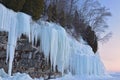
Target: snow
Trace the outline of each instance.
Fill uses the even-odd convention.
[[[114,76],[119,74],[114,74],[110,75],[109,73],[109,75],[99,76],[74,76],[70,73],[60,78],[54,79],[49,79],[52,80],[119,80],[120,78],[120,76],[116,76],[118,77]]]
[[[99,76],[77,76],[79,75],[75,76],[74,76],[70,73],[67,74],[62,77],[54,79],[49,79],[52,80],[119,80],[120,78],[120,73],[116,72],[112,73],[114,72],[110,73],[107,73],[110,75],[105,74],[107,75]],[[38,78],[32,79],[28,74],[24,73],[20,74],[22,73],[16,73],[12,75],[14,76],[10,76],[6,73],[5,73],[3,69],[0,69],[0,80],[44,80],[44,78],[40,77],[42,78]]]
[[[42,78],[36,79],[32,79],[28,74],[24,73],[20,74],[22,73],[16,73],[12,75],[14,76],[10,76],[6,73],[5,73],[3,69],[0,69],[0,80],[45,80]]]
[[[7,9],[1,4],[0,5],[0,31],[7,31],[8,33],[7,53],[6,63],[9,59],[9,63],[8,74],[11,75],[12,69],[12,65],[14,58],[15,51],[17,40],[23,34],[25,34],[28,38],[30,43],[31,41],[33,47],[34,46],[36,45],[38,40],[40,41],[39,47],[39,51],[44,53],[45,57],[48,62],[49,58],[49,54],[50,56],[50,61],[52,65],[51,66],[55,72],[55,68],[57,64],[58,71],[60,71],[64,77],[65,73],[64,71],[66,71],[66,73],[71,72],[71,75],[78,76],[102,76],[106,74],[105,71],[104,66],[100,59],[99,54],[99,53],[94,54],[91,47],[87,45],[88,44],[81,39],[83,38],[80,38],[80,42],[77,41],[69,35],[67,33],[64,28],[63,29],[60,25],[50,22],[40,21],[40,23],[39,24],[31,20],[31,17],[26,14],[20,12],[16,13],[11,10]],[[12,75],[16,77],[11,77],[9,78],[14,80],[18,78],[19,78],[23,80],[27,78],[30,80],[32,80],[27,74],[23,74],[17,73],[16,75]],[[18,76],[22,76],[24,78],[22,78]]]

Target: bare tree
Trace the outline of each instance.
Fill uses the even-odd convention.
[[[70,13],[75,12],[76,8],[77,10],[77,6],[76,3],[80,0],[69,0],[69,13],[72,14]]]
[[[108,33],[104,36],[103,37],[99,37],[98,40],[99,41],[103,43],[109,42],[108,41],[112,36],[112,32],[110,32]]]
[[[98,3],[100,2],[96,0],[86,0],[82,2],[79,9],[79,14],[81,19],[84,19],[85,22],[84,23],[91,26],[92,30],[95,31],[95,32],[98,38],[100,36],[100,32],[101,33],[105,32],[106,28],[108,28],[108,26],[106,22],[106,18],[112,15],[111,14],[109,11],[110,10],[105,7],[100,5],[102,4]]]

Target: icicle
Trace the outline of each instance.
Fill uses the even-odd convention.
[[[16,15],[15,13],[13,17],[12,15],[11,21],[11,25],[8,37],[8,40],[9,52],[10,50],[9,55],[9,72],[8,70],[9,75],[11,75],[12,65],[12,64],[14,57],[14,53],[16,45],[17,38],[16,33],[16,24],[17,22]]]
[[[17,14],[17,22],[18,20],[16,27],[17,27],[16,31],[18,33],[16,33],[18,38],[19,36],[20,38],[21,34],[22,34],[26,35],[28,38],[30,42],[31,37],[30,39],[30,27],[31,29],[30,24],[30,19],[31,17],[26,14],[19,12]]]

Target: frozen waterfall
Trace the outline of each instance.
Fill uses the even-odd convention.
[[[50,60],[53,67],[53,69],[54,71],[57,64],[57,66],[59,71],[63,74],[65,69],[66,70],[72,72],[73,74],[80,75],[99,75],[104,74],[104,67],[102,63],[98,54],[94,55],[93,51],[92,51],[91,47],[83,43],[83,41],[79,42],[74,39],[67,34],[64,28],[63,28],[59,25],[54,23],[44,22],[46,21],[41,21],[40,24],[38,24],[32,21],[30,16],[29,16],[26,14],[20,12],[16,13],[11,10],[7,9],[1,4],[0,5],[0,31],[7,31],[8,33],[7,53],[7,56],[6,61],[10,60],[9,61],[9,72],[8,70],[9,75],[11,75],[12,69],[12,63],[14,59],[14,55],[16,46],[17,40],[23,34],[25,34],[28,38],[30,43],[31,41],[33,46],[35,46],[36,45],[38,40],[40,40],[40,44],[39,51],[44,53],[46,60],[48,60],[50,54]]]

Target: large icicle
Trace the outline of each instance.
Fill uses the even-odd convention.
[[[23,13],[16,13],[11,10],[7,9],[2,5],[0,3],[0,31],[6,31],[8,32],[8,36],[7,51],[6,62],[7,62],[9,58],[9,67],[8,72],[10,76],[12,71],[12,63],[14,58],[14,54],[16,45],[17,39],[18,38],[22,35],[20,34],[24,34],[27,35],[30,39],[30,16],[27,15]]]
[[[8,42],[7,46],[9,47],[7,47],[8,51],[7,54],[9,58],[9,72],[8,70],[9,75],[11,75],[12,65],[12,64],[14,57],[14,53],[16,45],[17,38],[16,33],[16,22],[17,24],[16,20],[17,22],[16,17],[17,16],[13,16],[11,19],[11,24],[10,28],[11,28],[9,32],[8,38]]]

